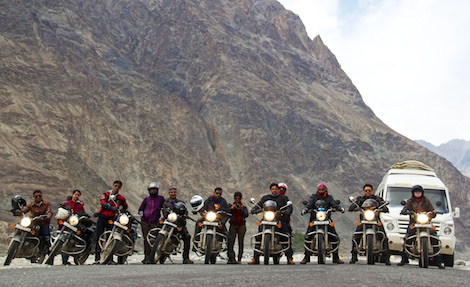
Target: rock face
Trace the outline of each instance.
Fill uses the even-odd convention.
[[[325,182],[333,194],[344,202],[349,195],[358,194],[366,181],[377,185],[385,172],[393,163],[409,159],[419,160],[433,167],[450,188],[453,200],[462,208],[468,207],[469,179],[461,175],[449,162],[416,143],[398,134],[383,124],[365,104],[360,95],[331,52],[318,36],[311,41],[299,18],[274,0],[211,1],[207,0],[107,0],[43,1],[12,0],[0,2],[0,160],[1,208],[9,208],[10,196],[21,192],[29,198],[33,189],[40,188],[57,206],[73,188],[82,189],[88,210],[95,211],[99,195],[117,178],[124,181],[123,193],[135,209],[146,192],[146,184],[158,180],[164,194],[169,186],[180,187],[182,199],[188,200],[194,194],[209,195],[216,185],[226,189],[225,197],[231,199],[235,190],[243,191],[246,198],[267,193],[270,181],[283,181],[289,185],[288,194],[296,206],[311,193],[319,182]],[[302,230],[305,223],[297,211],[293,223]],[[11,220],[11,215],[2,213],[1,219]],[[463,218],[468,220],[468,213],[463,209]]]
[[[470,141],[468,141],[457,139],[453,139],[446,143],[436,146],[428,142],[421,140],[417,140],[416,142],[447,159],[459,170],[466,176],[470,176]]]

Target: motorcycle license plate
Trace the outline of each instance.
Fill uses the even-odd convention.
[[[261,224],[264,225],[275,225],[273,226],[277,225],[277,222],[269,221],[262,221]]]
[[[22,230],[27,232],[31,232],[31,228],[24,227],[18,224],[16,224],[15,227],[17,229]]]
[[[73,226],[67,222],[64,222],[63,225],[75,232],[77,232],[78,228],[74,226]]]
[[[214,226],[218,226],[218,223],[217,222],[213,222],[205,221],[204,220],[203,225]]]
[[[316,225],[327,225],[330,223],[326,221],[314,221],[313,224]]]

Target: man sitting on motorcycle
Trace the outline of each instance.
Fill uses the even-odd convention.
[[[302,214],[304,214],[310,210],[314,208],[315,204],[318,200],[323,200],[327,203],[326,209],[332,208],[339,211],[344,212],[344,208],[341,207],[328,192],[326,185],[321,182],[317,187],[317,192],[311,195],[305,208],[302,210]],[[339,258],[338,250],[337,248],[333,255],[333,263],[337,264],[341,264],[345,263]],[[310,254],[308,250],[305,250],[305,257],[301,260],[300,264],[305,264],[310,262]],[[338,235],[334,227],[334,226],[328,226],[328,232],[335,234],[337,237]],[[307,234],[313,231],[315,227],[313,226],[309,226],[306,233]],[[314,221],[312,213],[311,215],[310,222]],[[333,246],[334,249],[338,246]]]
[[[100,236],[104,233],[106,229],[112,229],[113,225],[108,223],[109,220],[113,220],[117,214],[119,209],[127,210],[128,206],[125,197],[119,193],[122,186],[122,180],[115,180],[111,189],[103,193],[100,197],[100,209],[97,215],[98,217],[96,227],[96,236],[95,259],[95,264],[99,264],[100,260],[101,252],[99,241]],[[123,264],[124,262],[120,256],[118,264]]]
[[[420,185],[414,185],[411,189],[412,198],[408,199],[400,214],[410,214],[410,219],[406,234],[404,240],[405,243],[411,235],[412,236],[417,232],[409,226],[416,223],[416,218],[415,214],[409,212],[413,212],[415,213],[419,211],[422,212],[427,213],[429,217],[433,218],[436,217],[436,211],[433,206],[430,200],[424,196],[424,188]],[[401,261],[396,265],[402,266],[409,263],[408,256],[405,250],[405,246],[403,246],[402,257]],[[434,257],[435,263],[439,269],[446,269],[442,262],[442,259],[440,254]],[[437,232],[434,230],[430,230],[432,236],[437,236]],[[436,245],[435,239],[431,239],[431,244]]]
[[[22,213],[30,212],[33,218],[34,217],[42,215],[48,215],[39,222],[40,229],[39,231],[40,239],[40,250],[44,250],[47,254],[50,246],[50,221],[53,215],[50,201],[43,200],[42,194],[42,190],[35,190],[33,193],[33,201],[29,203],[22,209]],[[36,263],[36,258],[31,258],[31,263]]]
[[[382,206],[385,202],[382,198],[373,194],[373,186],[370,184],[365,184],[363,187],[363,196],[358,196],[355,201],[355,205],[353,202],[347,210],[351,212],[359,210],[357,206],[361,206],[368,199],[373,199],[378,202],[378,206]],[[359,243],[361,239],[361,234],[359,234],[363,232],[363,225],[359,225],[356,227],[355,234],[356,234],[352,240],[351,259],[349,264],[354,264],[358,261],[357,252],[355,246],[355,242]],[[385,234],[386,234],[383,225],[379,225],[378,228],[385,235],[385,239],[383,241],[383,248],[384,252],[382,255],[384,261],[386,265],[391,265],[390,260],[390,255],[389,250],[388,239]],[[385,204],[381,212],[388,212],[388,208]],[[363,215],[361,213],[361,221]]]
[[[183,228],[179,232],[183,241],[183,255],[182,253],[183,260],[183,264],[193,264],[193,261],[189,259],[190,243],[191,237],[186,226],[186,220],[181,223]],[[175,204],[179,202],[183,203],[182,200],[177,199],[177,188],[173,187],[169,189],[169,197],[164,202],[162,207],[163,213],[163,218],[167,218],[169,212],[168,209],[172,210],[175,206]],[[188,213],[186,209],[185,215],[186,217]]]
[[[279,188],[277,183],[272,183],[270,186],[270,194],[263,196],[253,209],[249,212],[253,215],[262,211],[262,207],[266,201],[270,200],[275,201],[278,207],[282,207],[287,205],[288,199],[286,196],[279,194]],[[281,217],[281,228],[280,232],[285,233],[283,234],[289,235],[288,224],[282,219],[288,218],[293,209],[287,208],[283,211],[286,215]],[[249,264],[259,264],[259,259],[261,255],[259,252],[254,251],[253,259],[247,263]],[[295,264],[292,258],[293,254],[289,254],[289,249],[286,253],[286,257],[288,258],[288,264]],[[258,230],[261,231],[261,229]]]
[[[293,214],[293,209],[292,205],[288,207],[287,206],[288,212],[284,212],[281,214],[282,218],[282,222],[283,220],[287,225],[288,231],[291,237],[292,235],[292,228],[290,223],[292,212]],[[288,264],[295,264],[295,263],[293,259],[293,252],[292,243],[289,248],[286,252],[286,256],[288,260]],[[287,189],[287,184],[280,182],[282,183],[278,183],[279,193],[281,195],[282,195],[286,196],[287,200],[289,200],[288,196],[286,195]]]

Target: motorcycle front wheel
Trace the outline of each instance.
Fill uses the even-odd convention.
[[[375,258],[373,252],[374,245],[373,238],[373,234],[367,234],[366,237],[366,241],[367,247],[366,252],[367,260],[367,264],[372,265],[376,264],[375,263]]]
[[[317,234],[317,245],[318,255],[317,253],[318,264],[325,264],[325,258],[326,256],[324,246],[324,240],[323,235],[319,234],[318,236]]]
[[[211,260],[211,251],[213,236],[212,234],[208,234],[207,236],[206,234],[206,242],[205,255],[205,259],[204,263],[207,264],[211,263],[213,264],[216,262],[212,263]]]
[[[116,252],[119,242],[113,238],[109,239],[108,237],[108,241],[105,247],[102,252],[103,254],[104,259],[102,263],[103,264],[105,265],[113,261],[113,257],[115,252]],[[110,243],[109,241],[110,239],[111,241]]]
[[[45,264],[49,265],[53,265],[55,256],[60,253],[61,250],[64,243],[62,240],[58,239],[54,243],[52,249],[46,261],[45,260]]]
[[[264,254],[264,265],[269,265],[270,255],[271,238],[271,234],[267,233],[264,237],[264,250],[263,248]]]
[[[10,265],[11,261],[15,258],[16,253],[19,246],[19,242],[17,241],[12,241],[12,242],[8,250],[8,253],[6,259],[4,263],[4,266]]]
[[[429,264],[429,257],[428,242],[428,238],[426,237],[422,237],[421,240],[421,246],[420,263],[420,267],[424,268],[428,268]]]
[[[164,263],[165,259],[161,260],[163,256],[162,254],[164,239],[165,239],[163,235],[162,234],[158,234],[154,242],[154,244],[152,247],[149,257],[151,261],[151,263],[154,263],[158,261],[162,264]]]

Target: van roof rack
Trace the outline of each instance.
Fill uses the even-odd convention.
[[[409,160],[397,163],[396,163],[391,166],[392,169],[413,169],[431,171],[435,171],[431,167],[419,161],[413,160]]]

